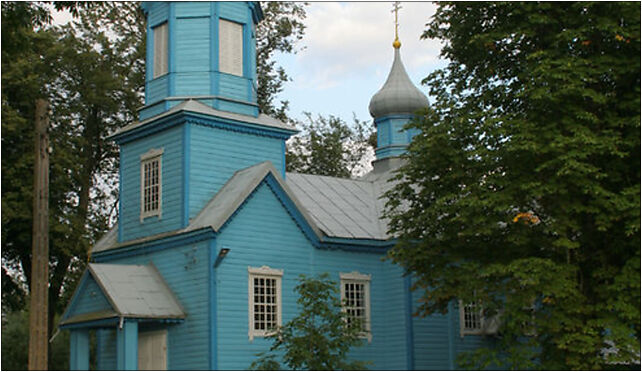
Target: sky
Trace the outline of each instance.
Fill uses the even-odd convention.
[[[384,84],[393,62],[394,18],[391,2],[315,2],[308,5],[305,35],[299,46],[304,48],[295,55],[284,55],[276,57],[293,80],[285,85],[279,98],[290,101],[290,116],[301,119],[304,111],[326,116],[331,114],[352,123],[353,112],[359,120],[371,120],[368,107],[371,98]],[[420,81],[435,69],[445,66],[445,62],[439,59],[440,43],[433,40],[421,40],[420,37],[436,8],[435,4],[424,2],[402,2],[399,12],[399,36],[401,43],[401,58],[412,81],[427,95],[427,88],[420,86]]]
[[[302,120],[305,112],[326,116],[331,115],[338,116],[350,124],[354,113],[359,120],[372,121],[368,109],[370,99],[381,87],[385,81],[393,61],[394,19],[391,2],[312,2],[307,8],[306,29],[304,37],[298,44],[298,54],[276,55],[277,62],[283,66],[292,80],[285,85],[277,100],[288,100],[290,104],[290,117]],[[401,2],[399,13],[399,34],[402,60],[411,79],[427,95],[427,88],[420,86],[420,81],[435,69],[445,66],[445,62],[439,59],[440,44],[433,40],[419,39],[436,8],[433,3],[423,2]],[[70,18],[68,14],[54,12],[55,23],[66,23]]]

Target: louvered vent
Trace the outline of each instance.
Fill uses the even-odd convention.
[[[156,78],[165,74],[168,72],[168,23],[164,23],[158,26],[153,29],[154,39],[154,50],[153,73],[153,77]]]
[[[221,72],[242,76],[243,74],[243,26],[240,24],[220,19],[219,28],[219,68]]]

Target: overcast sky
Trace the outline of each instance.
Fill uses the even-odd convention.
[[[286,85],[282,98],[290,100],[291,116],[302,118],[301,112],[306,111],[325,115],[332,114],[351,122],[353,111],[360,120],[370,120],[368,105],[371,98],[381,87],[385,81],[393,61],[394,19],[391,2],[314,2],[308,7],[305,36],[300,45],[306,47],[295,55],[280,56],[279,60],[293,80]],[[440,44],[431,40],[420,40],[421,35],[436,8],[434,4],[425,2],[402,2],[399,13],[401,50],[402,59],[412,81],[418,86],[423,78],[437,68],[446,65],[439,58]],[[425,87],[419,88],[426,93]]]
[[[394,19],[391,2],[313,2],[307,7],[306,32],[298,47],[302,49],[295,55],[276,56],[292,79],[286,86],[279,99],[290,100],[290,113],[292,117],[301,119],[303,110],[317,114],[338,116],[350,123],[354,112],[359,120],[371,120],[368,110],[369,100],[383,85],[393,61]],[[402,59],[412,81],[419,86],[422,79],[435,69],[446,64],[439,59],[440,44],[431,40],[420,40],[421,35],[435,10],[436,5],[426,2],[402,2],[399,13],[401,49]],[[68,22],[69,15],[54,12],[56,23]],[[426,87],[419,88],[426,93]]]

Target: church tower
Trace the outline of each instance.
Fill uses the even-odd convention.
[[[139,119],[143,120],[166,111],[190,97],[216,109],[258,117],[256,66],[256,24],[264,17],[258,2],[143,2],[141,6],[147,17],[147,37],[145,93],[145,106],[140,110]]]
[[[399,6],[395,3],[395,39],[393,43],[394,53],[394,60],[388,76],[383,86],[372,98],[369,105],[369,110],[377,130],[377,148],[375,149],[376,159],[374,163],[375,173],[380,168],[387,168],[394,167],[395,160],[405,152],[406,148],[416,133],[414,130],[404,130],[403,127],[415,116],[417,111],[426,108],[429,104],[426,97],[411,81],[402,62],[400,54],[401,43],[398,37],[398,29],[397,14]]]
[[[120,184],[118,242],[123,243],[160,236],[184,229],[235,172],[267,160],[285,177],[285,141],[297,131],[287,124],[259,112],[257,103],[256,50],[256,24],[264,17],[258,2],[142,2],[147,21],[147,36],[145,104],[139,111],[139,121],[122,128],[111,136],[120,147]]]

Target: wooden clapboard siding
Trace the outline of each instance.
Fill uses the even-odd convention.
[[[122,187],[120,221],[122,232],[122,237],[124,241],[152,235],[181,228],[182,178],[182,127],[178,126],[173,128],[148,136],[121,146],[121,161]],[[141,222],[140,217],[140,185],[141,181],[140,156],[151,149],[160,149],[164,151],[162,157],[162,214],[160,218],[156,216],[148,217]]]
[[[209,14],[210,10],[210,2],[178,2],[174,4],[177,17],[196,17],[201,16],[204,14]]]
[[[68,318],[82,314],[90,313],[102,310],[110,310],[113,308],[97,283],[91,275],[87,272],[87,276],[82,284],[77,296],[70,311],[65,317]]]
[[[96,334],[97,340],[97,347],[100,349],[97,354],[97,370],[115,370],[117,365],[116,333],[116,329],[98,329]]]
[[[219,81],[219,87],[221,96],[230,98],[242,101],[250,101],[250,97],[248,97],[247,91],[247,79],[243,77],[225,73],[221,73],[218,75]]]
[[[146,104],[152,104],[161,100],[169,95],[169,82],[168,75],[164,75],[152,80],[147,83],[146,95],[145,96]]]
[[[201,17],[179,18],[175,21],[176,29],[176,47],[175,51],[176,59],[176,69],[180,72],[208,72],[210,68],[210,28],[209,5]],[[185,77],[177,78],[177,83]],[[177,96],[182,94],[177,91]]]
[[[189,215],[193,218],[236,171],[256,164],[269,159],[280,172],[285,168],[282,146],[283,140],[256,135],[197,125],[191,125],[190,134]]]
[[[226,19],[239,23],[245,23],[248,19],[248,14],[249,10],[246,2],[219,2],[219,16]]]
[[[176,96],[193,96],[208,95],[210,91],[210,72],[192,72],[190,73],[176,73]],[[180,103],[182,101],[175,101],[176,103]]]
[[[313,247],[267,185],[263,183],[223,230],[217,240],[217,246],[232,249],[217,270],[217,283],[218,365],[219,369],[247,369],[257,353],[267,350],[270,344],[260,337],[250,341],[248,335],[248,266],[255,267],[267,266],[283,270],[282,289],[283,322],[287,321],[297,314],[296,296],[294,290],[300,274],[312,275],[328,272],[333,280],[340,283],[339,273],[356,271],[371,275],[370,291],[371,297],[372,341],[357,349],[350,355],[354,358],[374,361],[373,369],[406,369],[404,300],[397,301],[397,297],[403,298],[403,280],[398,269],[393,271],[390,263],[381,261],[381,254],[348,252],[339,250],[319,250]],[[397,293],[389,293],[390,289]]]
[[[223,2],[212,4],[205,2],[175,2],[169,3],[155,2],[145,6],[148,12],[148,33],[154,27],[164,22],[169,22],[169,73],[155,79],[151,73],[146,74],[145,104],[148,105],[175,97],[219,97],[223,99],[208,102],[214,108],[246,115],[257,116],[255,87],[256,83],[256,52],[255,27],[251,14],[252,10],[246,2]],[[218,34],[219,30],[218,23],[221,18],[241,24],[244,28],[243,37],[243,56],[242,77],[218,72]],[[152,108],[146,105],[140,112],[139,119],[143,120],[159,114],[170,108],[165,105]],[[147,60],[153,60],[153,38],[148,38]],[[225,99],[235,100],[240,102],[225,101]]]
[[[171,4],[168,2],[154,2],[151,6],[147,22],[149,26],[153,27],[167,20],[169,15],[169,8]]]
[[[114,260],[107,262],[114,264],[134,264],[143,265],[153,263],[157,268],[187,314],[185,321],[181,324],[167,326],[168,332],[167,338],[168,348],[167,352],[168,364],[168,369],[191,370],[209,370],[209,274],[208,269],[209,251],[209,242],[205,241],[185,246],[177,247]],[[101,343],[106,351],[99,353],[99,365],[107,367],[115,366],[115,337],[111,337],[108,333],[103,333]]]

